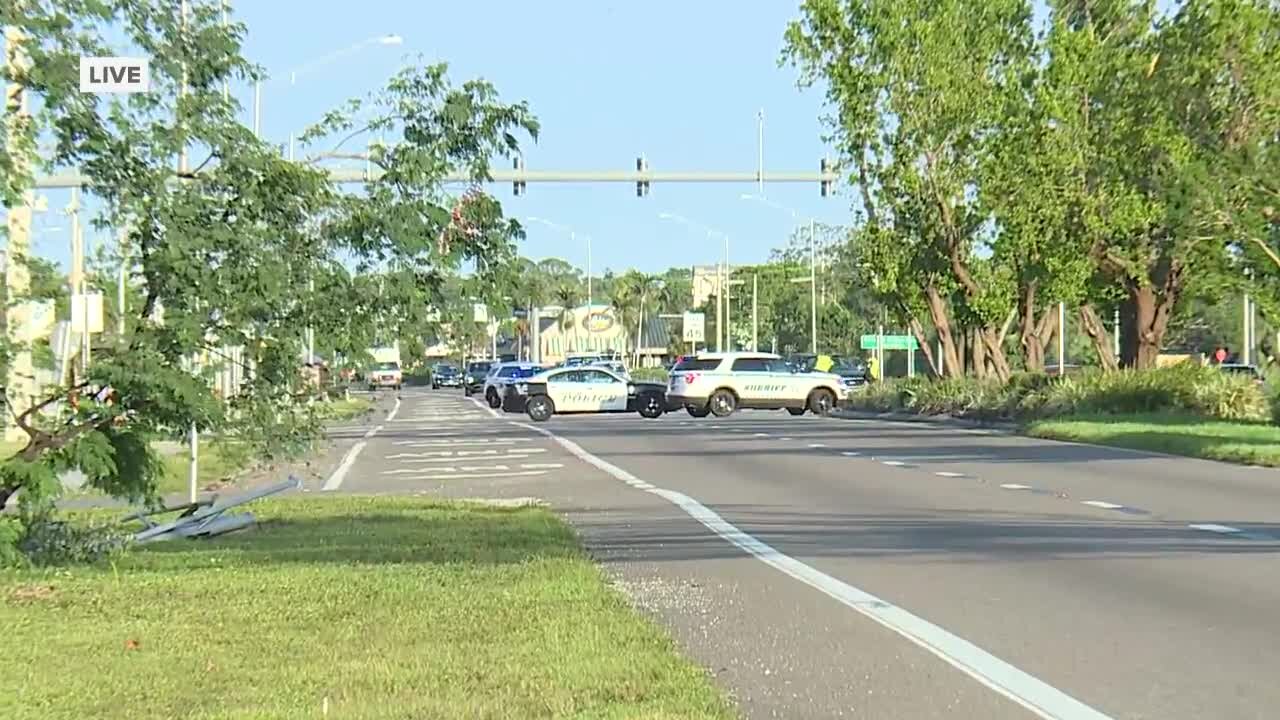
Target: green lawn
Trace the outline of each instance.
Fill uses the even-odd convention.
[[[1187,456],[1249,464],[1280,466],[1280,428],[1274,425],[1203,420],[1170,415],[1139,415],[1120,418],[1103,416],[1077,417],[1036,421],[1028,425],[1027,432],[1033,436],[1155,451]]]
[[[365,398],[352,398],[345,400],[337,400],[330,402],[323,406],[322,411],[325,417],[331,420],[347,420],[359,417],[373,410],[374,402]]]
[[[222,483],[233,482],[240,473],[250,465],[251,459],[245,452],[228,443],[213,443],[202,440],[199,445],[197,470],[198,488],[202,492],[208,487]],[[185,446],[179,453],[164,455],[165,476],[158,483],[158,491],[161,496],[177,493],[186,493],[189,488],[188,470],[189,464],[189,454]]]
[[[734,712],[702,671],[679,657],[667,635],[635,613],[580,550],[569,528],[543,509],[494,509],[409,498],[291,498],[257,503],[258,529],[210,541],[179,540],[138,548],[110,567],[0,573],[0,626],[5,628],[7,652],[0,654],[0,716],[8,720],[155,717],[218,718],[320,718],[327,698],[330,718],[731,718]]]

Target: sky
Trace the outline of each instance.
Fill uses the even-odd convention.
[[[468,3],[427,0],[232,0],[232,14],[250,28],[244,54],[274,77],[263,86],[262,125],[264,136],[280,144],[346,99],[378,87],[404,63],[419,56],[448,61],[454,82],[480,77],[492,82],[505,101],[527,100],[542,126],[539,140],[523,149],[528,170],[625,170],[643,153],[653,171],[755,171],[757,164],[757,112],[763,109],[765,171],[816,171],[826,150],[821,140],[822,95],[796,89],[796,70],[777,65],[786,23],[798,15],[798,3],[719,0],[630,2],[563,0],[529,3]],[[715,228],[729,235],[732,264],[760,262],[785,241],[795,223],[787,213],[739,198],[758,191],[756,184],[653,184],[648,198],[637,198],[633,184],[530,184],[524,197],[514,197],[509,183],[490,186],[509,216],[540,216],[578,231],[574,245],[566,233],[530,222],[520,253],[537,258],[556,255],[581,268],[587,264],[586,235],[592,238],[593,270],[636,268],[647,271],[718,262],[724,243],[658,216],[667,211]],[[829,224],[849,218],[852,197],[847,189],[823,199],[816,183],[764,185],[768,199]],[[36,252],[65,262],[70,223],[54,211],[37,219]],[[374,37],[394,33],[404,38],[399,47],[374,44],[318,66],[313,62]],[[246,124],[251,123],[252,87],[231,88],[243,105]],[[48,202],[56,209],[67,204],[66,191],[51,191]],[[310,67],[290,86],[290,70]]]

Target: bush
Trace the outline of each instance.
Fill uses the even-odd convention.
[[[856,396],[852,404],[857,409],[879,411],[904,410],[924,415],[944,414],[981,419],[1016,419],[1083,414],[1177,413],[1224,420],[1257,421],[1280,417],[1280,398],[1272,403],[1252,380],[1209,367],[1182,364],[1148,371],[1088,372],[1061,378],[1025,373],[1017,374],[1007,383],[967,378],[934,380],[914,379],[883,382]]]
[[[655,368],[644,367],[628,371],[634,381],[662,382],[666,383],[669,377],[668,371],[661,367]]]

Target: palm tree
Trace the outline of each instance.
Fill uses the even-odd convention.
[[[572,327],[574,331],[573,336],[575,348],[578,334],[574,311],[578,300],[578,289],[567,282],[562,282],[555,290],[555,299],[561,306],[560,325],[562,332]]]
[[[531,347],[529,334],[534,331],[534,309],[540,306],[546,302],[548,288],[545,275],[539,265],[527,259],[521,259],[515,296],[519,302],[525,303],[527,311],[523,340],[526,348],[530,348],[528,356],[531,360],[533,355]]]

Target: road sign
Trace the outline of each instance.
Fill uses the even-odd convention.
[[[86,333],[86,321],[88,325],[88,333],[98,334],[103,332],[103,295],[99,292],[85,294],[75,293],[71,298],[71,330],[76,333]]]
[[[686,342],[698,343],[705,342],[705,313],[687,312],[683,314],[683,340]]]
[[[877,346],[877,337],[881,339],[882,343],[881,347],[885,350],[918,350],[919,346],[915,337],[911,335],[887,335],[879,336],[873,334],[861,336],[860,349],[865,350],[875,350]]]
[[[481,303],[473,304],[473,316],[474,322],[483,324],[489,322],[489,316],[487,306]]]

